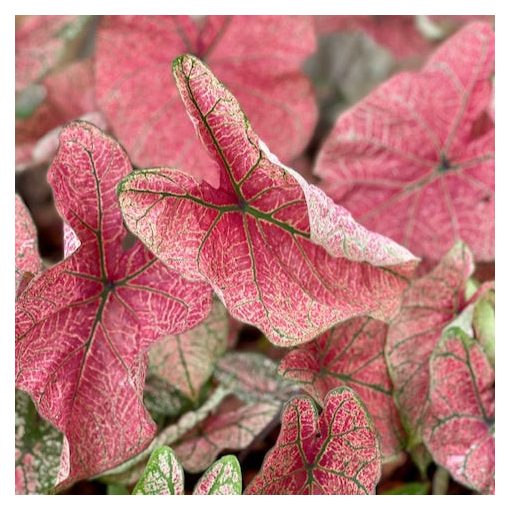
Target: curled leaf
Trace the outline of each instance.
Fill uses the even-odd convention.
[[[466,303],[465,296],[466,283],[473,271],[474,267],[472,254],[464,244],[458,242],[430,273],[414,281],[403,297],[401,313],[389,327],[386,348],[386,357],[390,374],[395,390],[395,400],[399,409],[403,424],[410,436],[410,445],[420,442],[420,431],[427,404],[427,397],[429,386],[429,372],[428,367],[429,359],[441,336],[442,331],[463,309]]]
[[[161,446],[152,453],[144,472],[133,490],[133,495],[180,495],[184,494],[184,475],[182,467],[171,448],[165,446]]]
[[[351,211],[355,219],[368,228],[389,236],[421,256],[437,260],[451,247],[453,241],[462,239],[471,247],[477,261],[494,260],[494,124],[488,120],[480,130],[480,118],[484,117],[492,96],[491,78],[494,71],[494,33],[489,24],[475,23],[467,26],[445,42],[431,57],[419,73],[400,73],[379,87],[367,97],[341,116],[322,148],[314,171],[321,179],[321,186],[333,199]]]
[[[48,175],[58,210],[80,239],[81,245],[72,255],[36,277],[18,299],[16,306],[16,386],[30,394],[40,414],[65,434],[64,447],[59,478],[60,487],[110,468],[144,449],[155,434],[155,426],[144,407],[141,400],[146,366],[146,350],[164,334],[182,332],[201,321],[210,309],[210,293],[205,285],[186,281],[158,261],[138,241],[127,251],[121,245],[126,233],[115,195],[115,184],[132,169],[125,153],[115,141],[90,124],[75,121],[62,130],[59,149]]]
[[[495,446],[494,431],[495,402],[494,398],[495,384],[494,370],[479,343],[465,334],[460,328],[453,327],[448,329],[434,351],[430,361],[430,405],[423,429],[423,438],[436,463],[446,468],[457,481],[481,493],[494,493]]]
[[[210,466],[197,483],[193,492],[194,495],[241,495],[242,489],[242,485],[241,468],[236,457],[232,455],[228,455],[223,457]]]
[[[185,54],[174,61],[174,74],[182,99],[202,141],[212,157],[221,165],[220,184],[218,190],[175,169],[156,169],[135,171],[119,185],[119,199],[126,224],[165,264],[191,279],[206,281],[211,285],[233,317],[259,327],[274,344],[288,346],[305,342],[337,323],[357,315],[366,314],[388,321],[397,311],[400,299],[417,262],[415,257],[397,244],[356,224],[345,209],[335,205],[318,189],[308,184],[296,173],[279,164],[257,137],[235,98],[197,58]]]
[[[343,387],[331,391],[327,396],[322,414],[318,416],[317,410],[312,400],[307,397],[294,397],[285,405],[282,416],[282,427],[276,444],[267,454],[260,472],[246,489],[245,494],[373,494],[381,472],[380,452],[376,433],[361,402],[350,389]]]
[[[393,400],[392,387],[384,356],[384,347],[386,342],[387,326],[381,322],[364,317],[350,320],[333,328],[316,339],[288,353],[281,362],[279,370],[283,377],[298,382],[322,407],[329,391],[341,385],[346,385],[355,390],[365,404],[379,435],[382,455],[387,458],[396,454],[401,448],[403,437],[399,416]]]
[[[252,120],[255,127],[268,142],[280,148],[282,158],[289,161],[300,154],[311,137],[317,117],[317,111],[310,83],[300,69],[301,64],[315,49],[315,36],[311,18],[304,16],[208,16],[198,21],[188,16],[111,16],[103,19],[98,32],[97,67],[97,95],[101,106],[119,139],[124,143],[137,166],[155,166],[166,165],[183,167],[197,177],[204,178],[214,185],[218,183],[218,171],[194,141],[193,131],[178,100],[177,92],[168,79],[168,63],[183,52],[191,53],[206,61],[220,78],[233,90]]]

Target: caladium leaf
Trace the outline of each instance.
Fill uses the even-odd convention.
[[[15,201],[15,269],[16,289],[19,290],[23,280],[29,279],[42,269],[42,261],[39,254],[37,244],[37,231],[29,212],[27,208],[20,197],[16,194]]]
[[[114,466],[145,448],[155,433],[155,426],[142,404],[147,348],[164,334],[181,332],[193,326],[205,317],[210,308],[210,293],[205,285],[186,281],[158,261],[138,241],[127,251],[121,245],[126,233],[115,195],[115,184],[131,170],[130,162],[119,145],[92,125],[74,121],[61,132],[59,150],[48,175],[58,210],[80,239],[81,247],[65,260],[35,277],[18,299],[16,307],[16,386],[31,395],[40,414],[65,434],[64,450],[59,478],[62,487],[79,478],[88,477]]]
[[[231,396],[226,398],[221,404],[218,409],[172,445],[177,455],[186,470],[192,473],[203,471],[211,464],[220,452],[226,449],[233,450],[240,450],[248,447],[252,441],[270,425],[278,415],[281,405],[269,402],[258,402],[245,404],[235,397]]]
[[[24,16],[17,19],[15,48],[16,52],[15,61],[16,91],[23,89],[30,84],[39,80],[64,60],[73,40],[77,39],[85,27],[89,18],[85,16]]]
[[[181,334],[168,336],[151,348],[149,355],[151,373],[167,381],[189,399],[196,402],[199,397],[201,388],[213,372],[217,360],[225,351],[227,347],[228,325],[227,313],[224,307],[219,301],[215,301],[209,315],[204,321],[194,328]]]
[[[288,353],[282,361],[279,370],[284,377],[297,382],[322,406],[329,391],[341,385],[346,385],[355,390],[367,407],[379,435],[382,455],[388,459],[402,449],[403,436],[399,416],[392,396],[392,385],[388,372],[384,355],[387,331],[387,324],[365,317],[350,320],[333,328],[316,339]]]
[[[494,33],[488,24],[476,23],[467,26],[441,46],[431,57],[421,72],[399,74],[378,88],[366,98],[340,117],[318,156],[315,172],[322,180],[322,186],[335,200],[350,210],[355,218],[367,227],[389,236],[406,246],[418,255],[437,260],[449,249],[455,239],[463,239],[471,248],[477,260],[494,260],[494,126],[492,122],[480,133],[473,133],[480,118],[485,115],[492,93],[491,77],[494,70]]]
[[[242,478],[240,465],[236,457],[232,455],[228,455],[223,457],[210,466],[197,483],[193,492],[194,495],[241,495],[242,491]]]
[[[495,293],[494,289],[489,289],[482,294],[482,295],[475,304],[473,314],[473,324],[474,336],[482,345],[493,367],[495,364]]]
[[[464,244],[458,242],[446,255],[434,270],[414,282],[404,295],[401,312],[389,327],[386,348],[386,357],[390,374],[395,390],[395,398],[405,428],[410,435],[410,445],[420,442],[420,434],[421,424],[425,410],[429,385],[429,359],[441,336],[442,331],[462,310],[466,304],[465,295],[466,283],[473,271],[474,267],[472,254]]]
[[[315,49],[315,36],[311,19],[304,16],[209,16],[198,21],[185,16],[110,16],[103,20],[98,31],[96,76],[98,99],[115,132],[138,166],[153,166],[168,165],[181,167],[198,177],[204,177],[214,186],[218,180],[217,169],[194,142],[193,132],[178,101],[178,94],[168,78],[168,63],[183,52],[192,53],[205,60],[217,74],[235,93],[264,139],[279,148],[281,157],[288,162],[301,153],[311,137],[317,118],[317,111],[311,85],[300,69],[301,64]]]
[[[430,360],[430,405],[423,429],[423,438],[436,463],[446,468],[457,481],[482,493],[494,493],[495,446],[494,433],[494,420],[495,410],[494,389],[495,381],[494,370],[479,343],[465,334],[460,328],[453,327],[446,330]]]
[[[195,57],[185,55],[174,60],[174,75],[185,106],[211,156],[222,166],[219,189],[214,189],[206,182],[198,183],[193,177],[174,169],[137,170],[119,184],[119,198],[125,221],[132,232],[144,242],[162,261],[188,278],[208,281],[233,317],[259,327],[275,345],[294,345],[309,340],[336,323],[356,315],[367,314],[386,321],[396,313],[401,295],[417,261],[407,250],[388,239],[368,231],[356,223],[345,209],[336,205],[319,189],[306,183],[299,174],[283,166],[270,154],[252,129],[234,96],[218,81],[207,67]]]
[[[237,397],[246,402],[268,401],[272,402],[285,402],[297,389],[293,383],[282,378],[278,373],[278,366],[275,361],[259,353],[253,352],[229,352],[220,359],[215,370],[215,378],[225,387],[230,389]]]
[[[327,396],[322,414],[318,416],[317,410],[312,400],[307,397],[295,397],[286,404],[282,416],[282,427],[276,445],[267,454],[260,472],[246,489],[245,494],[373,494],[381,472],[381,462],[377,436],[366,411],[360,400],[349,388],[343,387],[331,391]]]
[[[48,423],[40,418],[29,396],[24,392],[17,390],[15,400],[15,415],[16,421],[15,444],[15,484],[16,494],[42,494],[50,492],[56,484],[57,475],[59,470],[60,458],[62,446],[62,434]]]
[[[91,59],[85,59],[72,64],[60,71],[52,74],[43,81],[45,93],[45,99],[35,110],[32,115],[26,118],[16,120],[16,169],[21,170],[29,166],[44,163],[49,163],[56,152],[58,145],[58,135],[62,126],[69,121],[79,118],[89,121],[102,129],[106,129],[106,122],[102,115],[98,112],[95,99],[93,75],[93,64]]]
[[[142,476],[136,485],[133,491],[133,495],[184,495],[184,475],[182,467],[171,448],[165,446],[161,446],[152,453]]]

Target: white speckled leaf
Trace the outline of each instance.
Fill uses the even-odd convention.
[[[180,495],[184,494],[184,475],[183,470],[172,449],[166,446],[162,446],[154,451],[149,460],[142,476],[136,485],[133,491],[133,495]]]
[[[54,488],[59,468],[62,445],[62,434],[39,416],[28,394],[17,390],[15,401],[15,418],[16,422],[15,443],[15,484],[16,494],[46,494]]]
[[[242,482],[241,469],[238,461],[236,457],[232,455],[228,455],[223,457],[210,466],[197,483],[193,492],[194,495],[240,495],[242,492]]]

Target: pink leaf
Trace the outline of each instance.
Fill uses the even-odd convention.
[[[128,158],[117,143],[90,124],[76,121],[62,130],[59,150],[48,175],[58,210],[80,239],[81,247],[63,261],[36,277],[17,301],[16,312],[16,386],[31,394],[40,414],[65,434],[64,449],[58,482],[67,485],[78,479],[91,476],[116,465],[145,448],[155,433],[155,427],[141,401],[145,373],[147,348],[165,333],[179,333],[198,323],[210,310],[210,294],[204,285],[185,281],[160,263],[138,241],[127,251],[121,247],[126,233],[115,195],[115,184],[132,169]]]
[[[83,16],[21,16],[17,18],[16,39],[16,55],[15,59],[16,69],[16,91],[22,89],[41,78],[63,61],[71,41],[77,37],[87,22],[87,17]]]
[[[213,186],[218,184],[218,171],[205,154],[194,142],[193,132],[178,101],[178,95],[168,76],[169,62],[183,52],[193,53],[207,62],[218,76],[233,90],[263,138],[279,149],[279,156],[288,161],[300,154],[310,139],[317,119],[317,111],[310,83],[300,70],[301,63],[315,50],[315,37],[311,18],[300,16],[208,16],[198,21],[186,16],[112,16],[103,20],[98,33],[97,66],[96,74],[98,100],[114,130],[138,166],[154,166],[167,165],[183,167],[195,176],[207,179]]]
[[[384,348],[386,341],[387,327],[384,323],[368,318],[356,318],[333,328],[316,339],[288,353],[282,361],[279,370],[284,377],[300,383],[305,390],[323,407],[327,392],[341,385],[346,385],[355,390],[367,407],[379,435],[383,457],[392,457],[402,448],[402,430],[398,413],[393,400],[391,380],[388,373],[384,356]]]
[[[430,409],[424,424],[423,434],[425,443],[436,462],[446,468],[457,481],[483,493],[494,493],[495,446],[494,433],[494,423],[495,409],[494,390],[495,378],[494,371],[480,344],[468,336],[459,328],[454,327],[447,330],[434,352],[430,361]]]
[[[166,337],[151,348],[149,355],[151,366],[151,373],[167,381],[189,399],[196,402],[200,395],[200,389],[212,374],[217,361],[227,348],[228,322],[226,311],[221,302],[215,301],[210,314],[204,321],[194,328],[179,335],[172,335]]]
[[[378,441],[375,431],[362,404],[350,389],[343,387],[331,391],[326,398],[323,412],[319,417],[312,400],[307,397],[296,397],[288,402],[283,410],[281,431],[275,446],[267,454],[260,472],[252,481],[244,493],[249,494],[373,494],[381,472],[381,465]]]
[[[322,191],[309,184],[297,173],[283,166],[270,154],[254,132],[233,95],[219,82],[205,65],[192,56],[182,56],[174,61],[174,73],[183,101],[200,137],[211,155],[222,167],[218,190],[174,168],[135,171],[119,185],[120,202],[126,224],[162,261],[188,278],[207,281],[219,296],[233,317],[259,327],[272,342],[281,345],[295,345],[311,339],[336,323],[356,315],[369,314],[385,321],[397,312],[401,295],[418,261],[408,251],[385,237],[372,233],[355,223],[347,211],[333,203]]]
[[[482,130],[477,128],[491,101],[491,77],[494,70],[494,33],[489,25],[480,23],[469,25],[441,46],[419,73],[402,73],[388,81],[340,117],[320,152],[314,172],[323,179],[322,186],[335,200],[347,208],[365,226],[389,236],[406,246],[418,255],[438,260],[457,238],[464,240],[472,249],[477,260],[492,260],[494,256],[494,124],[486,121]]]
[[[58,148],[58,135],[63,124],[80,117],[95,124],[102,129],[106,129],[106,122],[102,115],[98,112],[95,100],[93,74],[93,65],[91,59],[86,59],[77,62],[56,73],[49,76],[43,82],[46,94],[45,99],[28,118],[16,119],[16,169],[22,169],[28,166],[50,162]]]
[[[216,411],[199,424],[182,438],[172,445],[185,470],[192,473],[203,471],[213,462],[220,452],[226,449],[233,450],[241,450],[247,448],[252,442],[277,416],[280,409],[280,405],[268,402],[259,402],[244,404],[235,397],[229,397],[224,400]]]
[[[420,431],[425,410],[429,383],[428,361],[441,336],[442,329],[456,317],[466,304],[464,295],[466,283],[473,271],[474,267],[471,253],[463,243],[457,243],[443,259],[433,271],[414,282],[404,295],[401,312],[389,328],[386,349],[386,355],[389,371],[394,385],[396,402],[401,414],[404,426],[411,435],[411,443],[420,442]]]
[[[24,280],[28,280],[42,269],[42,261],[39,254],[37,244],[37,231],[29,212],[20,197],[16,194],[15,201],[15,264],[16,286],[17,291],[21,289]]]

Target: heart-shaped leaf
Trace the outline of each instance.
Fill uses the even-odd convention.
[[[315,172],[322,180],[322,186],[336,201],[348,209],[366,227],[387,235],[406,246],[418,255],[437,260],[450,248],[454,240],[462,239],[470,246],[477,260],[494,260],[494,124],[489,121],[481,132],[477,127],[485,116],[492,94],[491,78],[494,71],[494,33],[488,24],[476,23],[467,26],[441,46],[429,60],[421,72],[398,74],[340,117],[318,156]]]
[[[69,124],[61,133],[59,150],[48,175],[58,210],[80,239],[81,247],[63,261],[34,278],[18,299],[16,307],[16,386],[31,395],[40,414],[65,434],[64,450],[59,480],[64,486],[77,479],[91,476],[116,465],[145,448],[155,433],[155,427],[141,401],[145,373],[147,348],[164,334],[181,332],[193,326],[205,317],[210,308],[210,293],[205,285],[186,281],[159,262],[138,241],[127,251],[121,245],[126,233],[115,194],[116,183],[131,170],[130,162],[119,145],[89,123],[76,122]]]
[[[495,384],[495,376],[494,371],[483,349],[479,343],[465,334],[460,328],[453,327],[445,331],[430,360],[430,405],[423,429],[423,438],[436,463],[446,468],[457,481],[482,493],[494,493],[495,446],[494,431],[495,402],[494,398]]]
[[[182,167],[197,177],[204,177],[215,186],[218,181],[218,171],[194,141],[193,131],[178,100],[178,93],[168,78],[168,63],[183,52],[192,53],[206,61],[223,81],[234,91],[264,140],[277,147],[282,158],[289,161],[301,153],[311,137],[316,121],[317,113],[313,92],[309,82],[300,69],[301,64],[315,49],[315,36],[311,19],[303,16],[207,16],[199,21],[183,16],[110,16],[103,20],[98,31],[96,76],[98,99],[117,136],[127,148],[134,162],[139,166],[153,166],[168,165]]]
[[[401,312],[389,327],[386,348],[386,357],[390,374],[395,390],[395,399],[400,412],[403,424],[407,431],[411,435],[410,446],[420,442],[420,430],[426,405],[429,383],[429,359],[436,345],[440,339],[443,328],[456,318],[465,305],[465,286],[474,268],[472,255],[468,248],[461,243],[457,243],[446,255],[434,270],[414,282],[404,295]]]
[[[220,452],[226,449],[233,450],[241,450],[248,447],[256,437],[277,418],[281,405],[269,402],[258,402],[246,404],[232,396],[225,399],[214,413],[209,416],[188,433],[172,445],[186,470],[192,473],[203,471],[212,463]]]
[[[356,224],[348,212],[334,203],[317,188],[308,184],[296,173],[280,164],[267,151],[251,127],[234,96],[219,82],[205,65],[193,56],[185,55],[174,61],[174,75],[185,106],[211,156],[222,166],[219,189],[214,189],[207,182],[199,183],[192,177],[175,169],[142,170],[134,172],[119,185],[120,202],[127,225],[162,261],[188,278],[208,281],[234,318],[258,326],[275,345],[294,345],[309,340],[338,322],[359,314],[369,314],[386,321],[397,312],[401,295],[417,262],[413,255],[397,244]]]
[[[133,490],[133,495],[180,495],[184,494],[184,475],[182,467],[171,448],[165,446],[161,446],[152,453],[143,474]]]
[[[278,373],[278,366],[275,361],[259,353],[253,352],[229,352],[220,359],[215,370],[215,378],[225,387],[231,390],[237,397],[246,402],[268,401],[273,402],[285,402],[296,390],[296,386],[282,378]]]
[[[17,390],[15,398],[15,416],[16,420],[15,445],[15,484],[16,494],[42,494],[50,492],[55,486],[59,469],[62,446],[62,434],[48,423],[40,418],[29,396],[24,392]]]
[[[216,362],[226,349],[227,345],[228,325],[228,320],[225,308],[219,301],[215,301],[208,317],[196,327],[179,335],[167,336],[151,348],[149,355],[151,373],[167,381],[189,399],[196,402],[199,397],[201,387],[209,378],[213,372]]]
[[[232,455],[228,455],[223,457],[210,466],[197,483],[193,492],[194,495],[241,495],[242,491],[242,478],[240,465],[236,457]]]
[[[58,149],[58,136],[61,126],[72,120],[79,118],[90,121],[102,129],[106,129],[106,121],[97,110],[94,91],[93,70],[92,59],[85,59],[72,64],[60,71],[49,75],[43,82],[45,93],[44,100],[29,117],[16,120],[16,169],[21,170],[31,165],[49,163]]]
[[[252,481],[244,493],[249,494],[373,494],[381,472],[380,452],[376,433],[364,407],[350,388],[343,387],[331,391],[327,396],[322,414],[318,416],[317,410],[312,400],[307,397],[295,397],[286,404],[282,416],[282,426],[276,445],[267,454],[260,472]]]
[[[29,212],[27,208],[20,197],[16,194],[15,201],[15,269],[16,289],[20,291],[23,280],[28,280],[42,269],[42,261],[39,254],[37,244],[37,231]]]
[[[382,455],[390,458],[402,448],[402,429],[398,413],[393,400],[392,387],[384,356],[384,347],[386,342],[387,326],[381,322],[364,317],[353,319],[333,328],[316,339],[288,353],[282,361],[279,370],[284,377],[296,381],[323,407],[327,392],[341,385],[346,385],[355,390],[367,407],[379,435]]]

